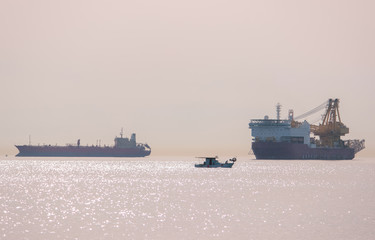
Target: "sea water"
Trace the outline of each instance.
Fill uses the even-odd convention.
[[[238,158],[232,169],[194,168],[194,164],[202,160],[188,157],[107,158],[1,158],[0,163],[0,239],[341,239],[375,239],[375,159],[357,159],[350,161],[309,161],[303,160],[285,161],[255,160],[249,157]],[[220,157],[221,161],[228,160]]]

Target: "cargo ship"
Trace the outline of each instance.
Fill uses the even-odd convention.
[[[130,139],[123,136],[123,131],[121,131],[120,136],[115,138],[114,141],[115,142],[114,146],[103,146],[98,145],[86,146],[81,146],[79,139],[76,145],[69,144],[65,146],[55,146],[47,145],[37,146],[29,144],[30,145],[15,145],[19,152],[16,156],[21,157],[144,157],[150,155],[151,149],[148,144],[142,144],[136,142],[136,134],[134,133],[132,134]]]
[[[252,119],[249,124],[252,133],[252,151],[257,159],[310,159],[333,160],[350,160],[354,158],[356,153],[365,148],[365,140],[341,140],[341,136],[349,133],[349,129],[341,122],[341,118],[339,112],[339,99],[330,99],[317,107],[304,114],[295,118],[293,110],[289,110],[288,119],[282,120],[280,117],[281,105],[278,103],[276,107],[277,119],[271,119],[267,116],[262,119]],[[325,114],[322,115],[322,122],[318,125],[309,124],[306,120],[302,122],[296,120],[304,118],[326,108]]]

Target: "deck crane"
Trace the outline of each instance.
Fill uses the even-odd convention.
[[[329,99],[327,103],[327,101],[315,108],[295,118],[295,119],[299,119],[304,118],[313,114],[325,108],[326,108],[326,112],[323,116],[322,124],[316,125],[310,124],[310,132],[319,137],[321,141],[317,141],[317,145],[323,147],[340,147],[347,146],[355,149],[355,152],[359,152],[361,150],[365,148],[365,140],[348,140],[344,141],[339,138],[344,135],[349,133],[349,128],[342,123],[339,111],[339,99]],[[293,117],[293,112],[289,114],[292,121],[291,125],[295,127],[301,125],[302,123],[295,121]]]
[[[318,126],[314,125],[310,125],[310,129],[313,134],[320,137],[320,144],[324,146],[333,147],[343,146],[343,141],[339,138],[349,133],[349,128],[344,125],[341,121],[339,110],[339,99],[329,99],[326,112],[323,119],[322,123]]]

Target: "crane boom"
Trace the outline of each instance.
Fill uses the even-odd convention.
[[[328,101],[324,101],[323,103],[311,110],[294,118],[296,120],[304,118],[309,116],[315,113],[320,111],[325,108],[326,108],[326,107],[328,103]]]

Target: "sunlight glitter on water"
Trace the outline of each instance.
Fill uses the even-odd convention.
[[[337,161],[256,161],[240,157],[232,169],[196,169],[193,164],[201,161],[193,158],[175,157],[151,157],[144,159],[83,159],[61,158],[0,160],[0,239],[7,239],[197,239],[370,239],[375,236],[373,228],[375,221],[374,188],[370,187],[375,178],[375,160]]]

